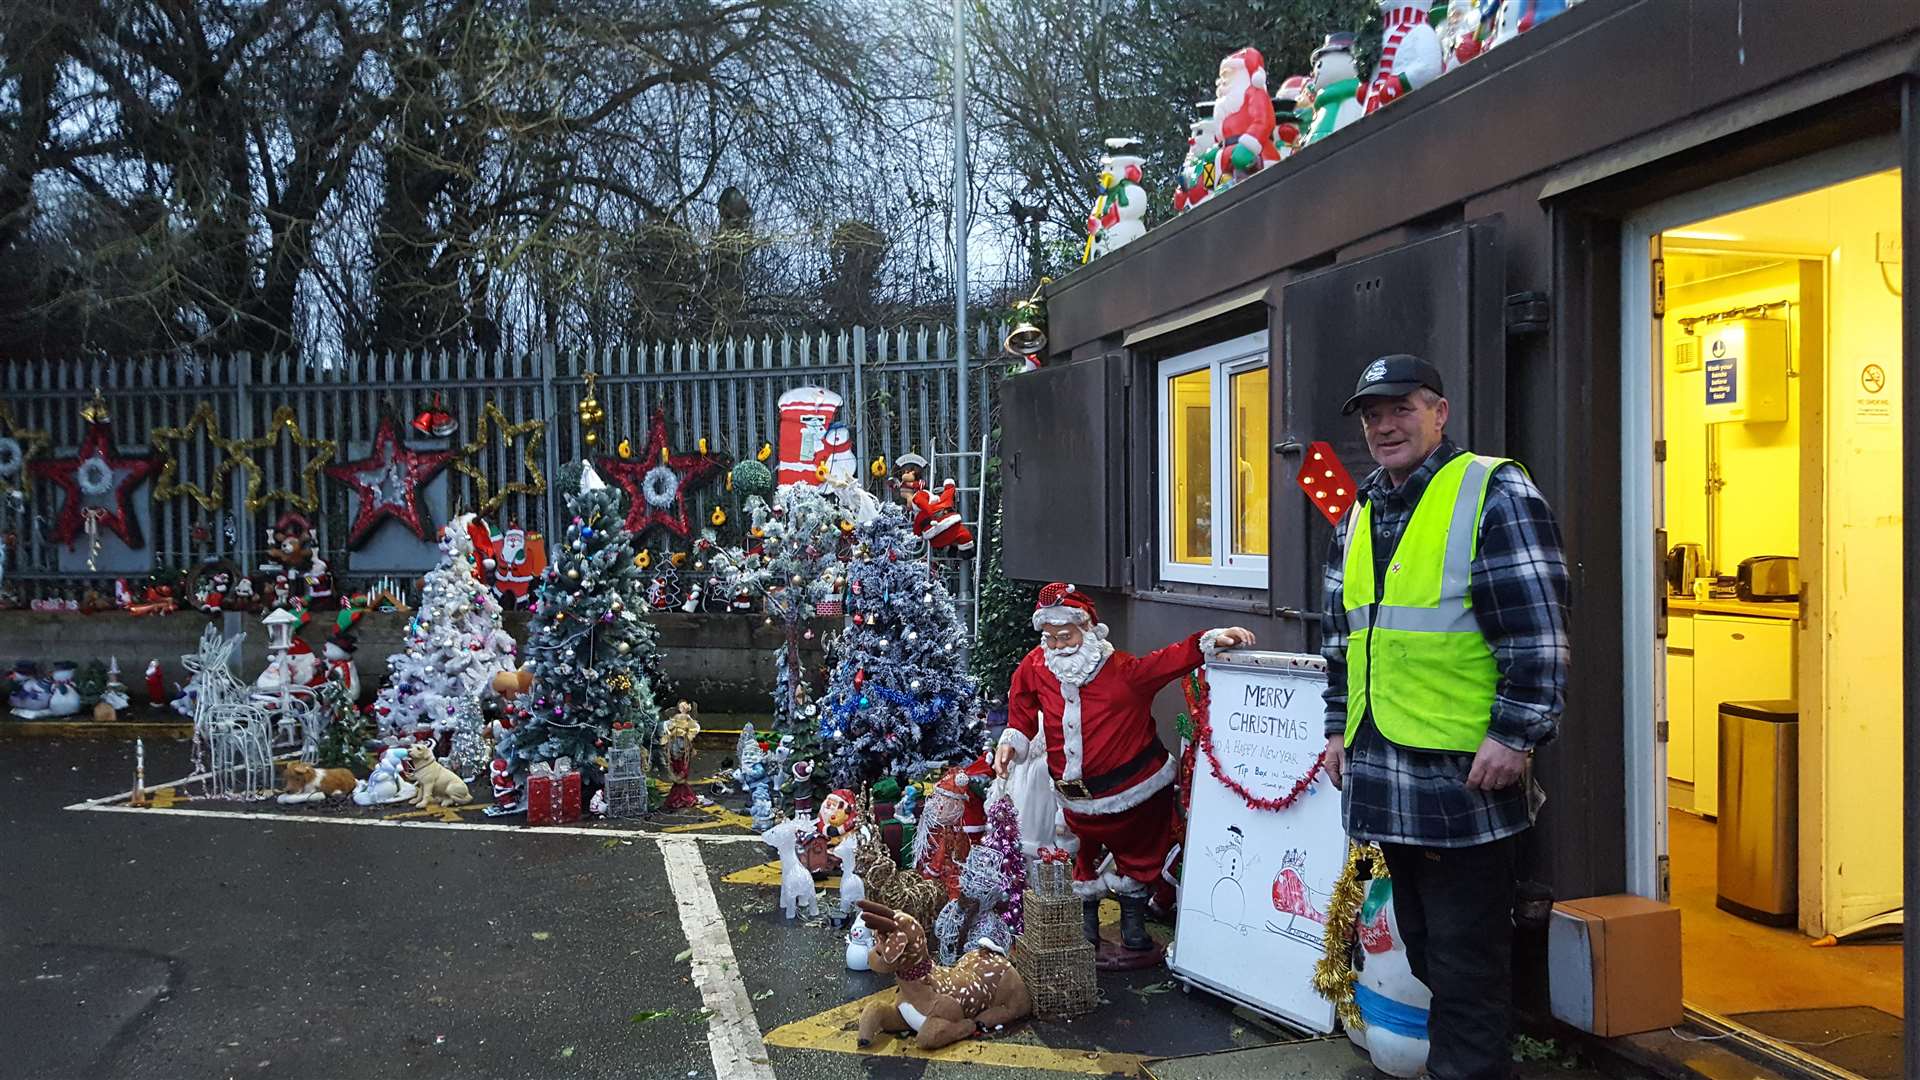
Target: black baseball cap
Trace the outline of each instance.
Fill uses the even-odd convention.
[[[1410,354],[1391,354],[1374,359],[1362,371],[1354,393],[1343,406],[1342,415],[1351,415],[1360,407],[1363,399],[1373,397],[1404,397],[1423,386],[1444,397],[1443,385],[1437,369],[1425,360]]]

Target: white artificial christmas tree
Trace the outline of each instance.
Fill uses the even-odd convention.
[[[410,623],[406,647],[389,658],[389,677],[375,701],[374,712],[382,733],[399,741],[438,735],[459,729],[463,703],[477,700],[497,673],[516,669],[514,640],[501,628],[501,609],[493,592],[476,577],[469,515],[461,515],[448,524],[441,534],[442,561],[424,578],[421,601]]]

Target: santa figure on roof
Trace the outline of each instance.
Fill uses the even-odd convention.
[[[1073,866],[1073,887],[1084,903],[1084,930],[1103,967],[1134,967],[1157,962],[1161,952],[1145,929],[1146,909],[1168,863],[1176,840],[1174,780],[1178,764],[1160,740],[1151,708],[1155,694],[1220,650],[1254,645],[1254,634],[1240,627],[1207,630],[1140,657],[1115,650],[1090,598],[1067,583],[1051,583],[1042,589],[1031,621],[1042,640],[1016,667],[1009,692],[1009,720],[995,753],[995,771],[1004,777],[1010,769],[1038,761],[1036,735],[1044,728],[1044,762],[1061,801],[1067,826],[1080,843]],[[1120,905],[1122,942],[1116,947],[1099,934],[1099,903],[1110,892]]]

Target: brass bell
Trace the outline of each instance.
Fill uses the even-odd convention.
[[[1045,328],[1046,317],[1041,293],[1045,286],[1051,282],[1051,278],[1043,277],[1031,296],[1013,305],[1013,314],[1017,322],[1003,339],[1003,347],[1007,352],[1021,356],[1036,356],[1045,349],[1048,340]]]

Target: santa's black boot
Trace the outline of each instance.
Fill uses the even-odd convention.
[[[1128,950],[1143,952],[1155,949],[1155,943],[1147,932],[1145,922],[1150,897],[1145,894],[1118,897],[1121,914],[1121,931],[1122,943]]]
[[[1083,900],[1083,924],[1084,936],[1089,943],[1097,945],[1101,942],[1100,923],[1100,909],[1101,901],[1097,899]]]

